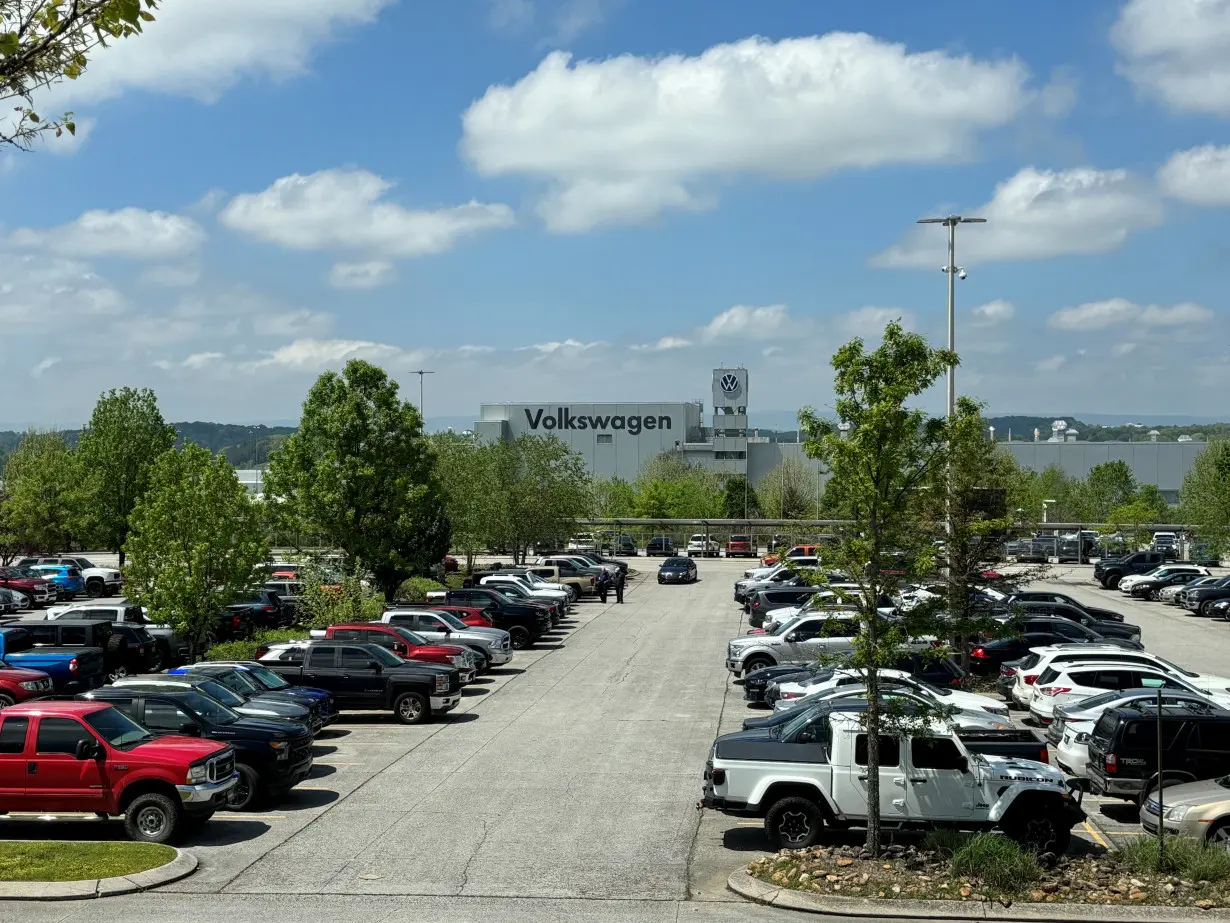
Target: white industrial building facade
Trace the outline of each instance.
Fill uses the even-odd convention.
[[[677,453],[684,461],[720,472],[746,474],[754,486],[786,457],[799,457],[815,470],[820,487],[828,476],[819,464],[805,455],[801,444],[774,442],[748,427],[748,376],[746,368],[715,368],[712,381],[713,411],[707,419],[702,402],[581,404],[562,401],[527,404],[500,403],[482,404],[474,432],[484,442],[509,441],[523,435],[556,435],[584,459],[594,477],[633,480],[647,461],[662,453]],[[1094,465],[1122,459],[1131,468],[1138,482],[1157,485],[1169,502],[1176,503],[1179,487],[1205,442],[1082,442],[1069,439],[1065,441],[1012,442],[1004,444],[1022,467],[1040,471],[1054,464],[1070,476],[1083,478]]]

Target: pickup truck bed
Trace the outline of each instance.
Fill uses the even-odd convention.
[[[998,730],[962,730],[957,731],[957,736],[970,752],[1016,759],[1026,759],[1041,762],[1049,762],[1048,752],[1046,742],[1034,732],[1026,729]]]

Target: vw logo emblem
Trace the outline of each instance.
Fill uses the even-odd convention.
[[[720,380],[720,387],[723,392],[729,395],[733,395],[738,393],[741,387],[738,377],[733,374],[726,374]]]

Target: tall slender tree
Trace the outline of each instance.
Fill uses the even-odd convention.
[[[175,428],[164,421],[153,390],[126,388],[105,392],[96,403],[89,423],[80,436],[77,447],[84,485],[84,512],[92,540],[109,550],[118,551],[120,566],[125,564],[124,545],[129,532],[131,513],[148,488],[152,469],[162,454],[172,449],[176,438]]]
[[[77,459],[62,432],[29,430],[4,465],[5,502],[3,506],[4,528],[10,543],[27,551],[57,552],[70,550],[76,537],[82,534],[82,496],[80,470]]]

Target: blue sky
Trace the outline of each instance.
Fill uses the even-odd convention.
[[[1229,390],[1230,0],[999,4],[964,2],[849,4],[609,0],[299,0],[253,5],[242,0],[167,0],[146,35],[99,54],[82,80],[52,90],[39,108],[76,111],[79,138],[4,157],[0,300],[8,424],[80,423],[102,389],[128,384],[156,388],[168,417],[241,422],[293,419],[313,377],[355,355],[384,364],[417,399],[417,368],[428,368],[427,415],[472,418],[481,401],[675,400],[702,396],[715,363],[747,364],[754,408],[770,411],[831,402],[830,354],[854,334],[873,339],[891,317],[939,341],[944,334],[943,229],[915,227],[915,218],[957,210],[989,220],[958,232],[959,387],[999,412],[1220,413]]]

